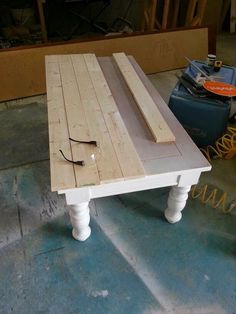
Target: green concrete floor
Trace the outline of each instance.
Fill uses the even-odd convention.
[[[84,244],[71,239],[71,228],[66,210],[64,197],[50,192],[47,132],[47,115],[44,96],[0,104],[1,146],[4,150],[0,157],[0,314],[63,313],[85,314],[89,313],[174,314],[236,314],[236,209],[226,215],[219,209],[214,209],[209,205],[204,205],[198,200],[189,199],[181,221],[177,224],[171,225],[166,222],[163,214],[166,204],[169,188],[146,191],[99,199],[91,202],[92,235]],[[208,184],[228,193],[227,205],[236,197],[236,159],[227,161],[221,160],[213,161],[213,171],[202,175],[200,184]],[[158,74],[150,78],[166,100],[175,83],[174,72]]]

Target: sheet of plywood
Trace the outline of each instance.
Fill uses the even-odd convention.
[[[108,56],[116,52],[124,51],[126,54],[133,55],[142,68],[145,73],[151,73],[179,68],[183,67],[187,64],[184,56],[188,56],[191,59],[204,59],[208,52],[208,28],[197,28],[162,32],[164,33],[157,32],[148,34],[130,35],[123,37],[112,37],[99,40],[61,43],[50,45],[42,45],[35,47],[30,47],[19,49],[0,50],[0,71],[2,79],[0,86],[0,101],[41,94],[46,92],[44,57],[47,55],[81,53],[96,53],[97,56]]]
[[[163,117],[150,95],[140,79],[126,55],[123,53],[117,53],[112,55],[113,56],[127,84],[139,108],[142,113],[145,120],[156,142],[158,143],[175,141],[175,137]]]
[[[93,54],[85,54],[84,57],[88,70],[91,79],[104,117],[105,122],[110,134],[111,138],[124,178],[131,178],[143,176],[145,174],[143,166],[138,156],[135,148],[131,140],[127,130],[119,112],[111,92],[102,71],[95,55]],[[76,60],[78,56],[73,57]]]
[[[46,66],[47,88],[47,101],[48,105],[49,127],[49,138],[50,160],[51,186],[52,191],[57,191],[58,189],[62,189],[71,187],[72,188],[76,187],[76,184],[74,172],[74,166],[66,161],[63,160],[59,151],[61,149],[70,159],[72,158],[71,147],[67,137],[69,137],[63,94],[61,84],[60,70],[57,61],[53,56],[46,58]]]
[[[72,139],[79,140],[87,141],[91,140],[92,135],[90,132],[82,101],[78,89],[77,82],[73,66],[71,60],[70,56],[57,56],[60,70],[65,107],[68,125],[69,134]],[[77,185],[79,187],[83,186],[99,184],[100,182],[98,172],[97,165],[90,156],[94,153],[93,151],[94,147],[89,145],[83,144],[78,143],[71,141],[71,144],[73,161],[83,160],[85,162],[85,166],[74,166],[75,173]],[[69,136],[67,140],[69,143]]]
[[[94,140],[99,143],[99,147],[94,152],[94,158],[98,169],[99,177],[101,183],[119,180],[124,180],[123,176],[118,159],[116,154],[111,140],[111,136],[108,129],[99,103],[84,59],[83,55],[76,55],[73,59],[73,64],[79,92],[87,121],[90,135],[90,140]]]

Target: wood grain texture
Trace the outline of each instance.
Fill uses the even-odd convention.
[[[162,99],[155,88],[147,78],[133,58],[129,57],[130,62],[162,114],[165,120],[170,123],[176,137],[176,141],[169,143],[154,143],[152,137],[139,109],[138,109],[134,99],[113,58],[108,57],[104,58],[98,58],[98,61],[113,97],[121,115],[123,121],[133,142],[146,173],[145,177],[142,176],[135,180],[117,180],[108,184],[92,185],[78,191],[85,193],[85,199],[95,196],[85,191],[98,191],[95,197],[104,196],[99,190],[106,190],[109,196],[115,193],[122,193],[135,190],[130,185],[137,183],[137,189],[144,189],[157,187],[156,183],[151,183],[153,178],[154,182],[159,175],[163,175],[172,176],[173,171],[173,180],[167,182],[172,185],[176,184],[179,174],[188,172],[191,168],[194,172],[197,169],[203,171],[211,169],[208,163],[197,147],[196,147]],[[47,58],[47,64],[52,64],[47,69],[55,78],[53,84],[48,84],[56,89],[62,89],[61,79],[59,75],[60,65],[55,61],[55,57],[52,56]],[[61,143],[63,144],[57,146],[56,152],[61,145],[64,145],[63,139],[69,137],[69,133],[62,132],[60,124],[65,123],[65,119],[59,120],[53,110],[53,115],[52,124],[49,124],[49,128],[55,123],[59,130],[52,128],[50,132],[51,136],[64,134]],[[59,160],[55,159],[60,164],[73,170],[74,166],[64,161],[59,154]],[[52,99],[49,110],[58,109],[54,107],[56,97],[52,98],[52,93],[48,100]],[[58,180],[65,175],[59,168],[58,176]],[[62,185],[57,191],[64,191],[70,189]],[[72,157],[71,147],[68,147],[67,157]],[[164,178],[160,177],[160,186],[165,186]],[[75,180],[70,184],[72,189],[76,187]],[[62,107],[62,111],[65,117],[65,108]],[[76,200],[71,199],[72,203]]]
[[[196,29],[178,30],[169,32],[133,35],[124,37],[114,38],[108,38],[100,40],[62,43],[51,45],[43,45],[35,47],[31,47],[5,50],[0,50],[0,71],[2,78],[0,86],[0,101],[13,99],[46,93],[45,72],[44,59],[46,55],[82,53],[96,53],[97,56],[111,56],[113,53],[123,51],[127,54],[133,55],[142,68],[145,73],[152,73],[184,67],[187,63],[183,56],[187,56],[191,59],[204,59],[208,52],[208,28],[198,28]]]
[[[188,6],[186,15],[185,24],[186,26],[190,26],[193,19],[196,7],[198,0],[190,0],[188,4]]]
[[[44,13],[43,2],[45,1],[41,0],[37,0],[38,13],[41,27],[42,37],[44,43],[46,43],[48,41],[47,38],[47,31],[45,19]]]
[[[78,88],[74,68],[69,55],[67,56],[58,56],[58,61],[60,69],[65,106],[68,124],[69,135],[72,139],[79,140],[87,141],[91,140],[91,135],[88,124],[87,118],[85,114],[85,110],[83,104]],[[99,184],[100,182],[97,166],[95,162],[91,159],[91,155],[95,152],[93,152],[94,147],[89,145],[76,143],[77,142],[70,142],[72,150],[72,156],[74,161],[82,160],[85,162],[85,166],[80,166],[76,165],[74,166],[76,181],[78,187],[90,185]],[[66,140],[69,141],[69,136]]]
[[[175,141],[175,137],[157,107],[153,100],[140,79],[134,69],[132,65],[127,57],[124,53],[119,53],[115,54],[112,54],[133,96],[134,97],[139,108],[142,113],[145,120],[154,138],[157,143],[170,142]]]
[[[117,180],[123,180],[123,176],[111,139],[111,137],[107,128],[103,114],[97,98],[83,55],[77,55],[73,57],[73,61],[78,88],[88,125],[91,138],[91,140],[95,140],[99,142],[99,150],[94,152],[94,157],[97,165],[99,176],[100,182],[107,182]]]
[[[52,189],[56,190],[95,185],[102,183],[110,182],[132,178],[135,178],[146,175],[144,169],[129,135],[98,62],[94,54],[67,55],[47,56],[46,61],[48,102],[50,158],[52,183]],[[82,160],[85,162],[85,166],[74,165],[63,159],[59,152],[60,148],[67,158],[75,161]],[[93,140],[99,142],[99,147],[92,145],[70,141],[69,138],[79,141],[89,141]],[[60,169],[62,163],[64,168]]]
[[[174,9],[173,16],[171,24],[172,29],[173,28],[177,27],[178,17],[180,6],[180,0],[175,0],[174,3]]]
[[[69,136],[63,95],[62,88],[60,72],[59,66],[55,57],[51,56],[46,58],[47,96],[48,111],[49,121],[49,139],[50,161],[51,187],[51,191],[56,191],[62,187],[67,188],[70,186],[71,188],[76,187],[74,172],[74,166],[66,161],[63,160],[60,154],[59,150],[61,149],[68,158],[72,159],[72,155],[71,148],[70,144],[68,140]]]
[[[131,140],[113,97],[103,73],[95,55],[93,54],[85,54],[84,57],[88,70],[91,79],[103,114],[106,125],[109,131],[114,148],[123,174],[124,178],[134,178],[142,176],[145,174],[143,166],[138,156],[135,148]]]
[[[169,11],[170,4],[170,0],[165,0],[164,3],[163,11],[162,22],[162,28],[165,29],[167,28],[167,24]]]

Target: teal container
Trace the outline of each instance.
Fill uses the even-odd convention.
[[[201,98],[192,96],[183,86],[182,84],[178,82],[170,97],[169,103],[169,107],[176,117],[186,130],[198,147],[202,147],[214,144],[217,139],[223,135],[226,129],[229,117],[231,105],[230,99],[224,100],[209,98]],[[235,85],[236,81],[236,69],[233,67],[223,66],[220,71],[213,74],[224,78],[223,81],[230,84]],[[184,71],[195,78],[196,75],[196,70],[190,66]],[[194,61],[200,68],[205,63],[197,61]]]

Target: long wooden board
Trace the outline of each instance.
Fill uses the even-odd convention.
[[[61,80],[60,71],[59,66],[56,60],[52,56],[47,61],[46,73],[47,77],[47,93],[48,115],[50,117],[49,122],[49,140],[50,162],[51,186],[51,191],[56,191],[59,189],[65,189],[70,187],[72,188],[76,187],[76,184],[74,172],[74,166],[67,162],[62,159],[59,150],[61,149],[68,157],[68,158],[72,159],[72,155],[71,148],[69,141],[68,142],[69,135],[64,102]]]
[[[204,59],[208,52],[208,28],[196,28],[192,29],[178,30],[159,33],[158,32],[147,34],[132,35],[124,37],[112,37],[98,40],[62,43],[51,45],[42,45],[35,47],[30,47],[19,49],[0,50],[0,71],[1,75],[0,94],[0,101],[1,101],[42,94],[46,92],[45,72],[44,59],[46,55],[84,53],[94,53],[98,56],[107,56],[112,55],[112,53],[124,51],[126,54],[133,55],[142,68],[145,73],[151,73],[179,68],[183,67],[187,64],[184,56],[188,56],[191,59]]]
[[[77,55],[72,59],[73,63],[78,86],[78,90],[81,97],[82,104],[84,109],[91,137],[91,140],[96,140],[99,144],[99,148],[94,152],[94,156],[96,164],[98,169],[100,181],[101,183],[119,180],[123,180],[123,176],[120,165],[113,147],[110,134],[105,122],[105,120],[100,106],[98,102],[96,94],[90,77],[88,71],[83,55]]]
[[[91,138],[91,133],[89,129],[87,120],[85,112],[80,93],[79,92],[76,78],[73,65],[70,56],[57,56],[59,65],[62,84],[62,88],[64,97],[64,102],[69,134],[71,139],[89,141]],[[76,182],[78,187],[82,186],[99,184],[100,182],[98,171],[96,163],[90,162],[89,164],[82,167],[78,166],[74,166]],[[93,154],[91,146],[84,144],[79,144],[75,142],[70,141],[72,152],[73,161],[83,160],[87,163],[91,158],[91,154]],[[69,143],[69,138],[67,140]]]
[[[158,143],[175,141],[175,137],[157,107],[153,100],[140,79],[126,55],[123,53],[114,53],[113,56],[133,96],[139,108],[142,113],[145,120],[156,142]]]

